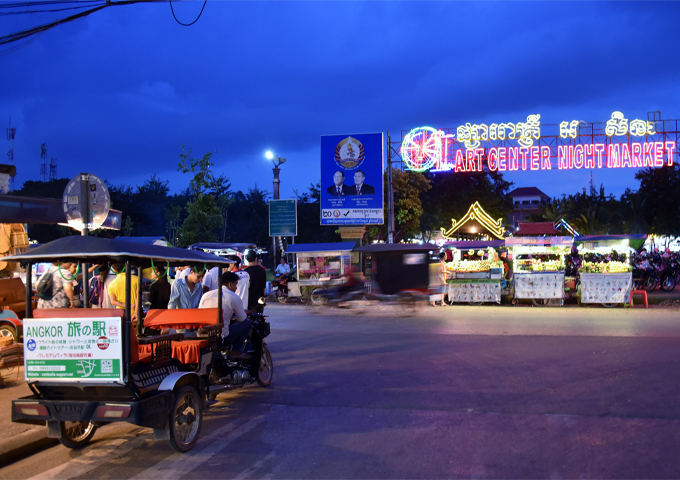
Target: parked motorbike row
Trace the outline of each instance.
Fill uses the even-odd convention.
[[[661,254],[657,252],[648,253],[644,251],[632,257],[633,273],[633,281],[635,289],[643,289],[649,291],[654,291],[657,287],[665,291],[672,291],[680,280],[680,254],[676,253],[668,252]]]

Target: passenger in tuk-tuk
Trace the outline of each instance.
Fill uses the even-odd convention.
[[[222,274],[223,287],[222,290],[222,302],[223,316],[222,318],[224,326],[222,330],[223,344],[233,344],[233,348],[229,355],[229,358],[246,360],[250,359],[250,355],[242,351],[244,346],[252,325],[252,321],[247,316],[241,299],[236,293],[239,280],[238,274],[228,271]],[[202,296],[200,303],[199,308],[218,308],[218,290],[212,290]],[[236,316],[236,322],[230,325],[231,316]]]
[[[51,275],[52,281],[51,298],[47,299],[39,298],[37,307],[42,309],[53,308],[75,308],[75,296],[72,282],[76,271],[77,263],[65,263],[59,264],[53,261],[53,266],[46,272],[42,275]]]
[[[172,283],[170,297],[167,309],[181,309],[198,308],[203,292],[202,282],[203,274],[196,271],[194,267],[190,271],[184,278],[177,279]]]
[[[167,309],[171,294],[171,286],[168,280],[167,269],[163,266],[158,266],[155,271],[156,277],[157,277],[155,281],[150,287],[149,293],[150,309]]]
[[[229,265],[228,270],[234,273],[238,276],[239,280],[237,287],[236,294],[241,298],[244,308],[248,303],[249,293],[250,277],[249,273],[242,269],[241,268],[241,258],[236,255],[233,255],[226,257],[236,262]]]
[[[125,289],[125,265],[121,263],[116,263],[111,266],[116,276],[110,284],[108,288],[108,293],[111,304],[118,309],[124,309],[126,300]],[[133,312],[132,319],[133,323],[136,319],[136,312],[138,277],[135,275],[131,275],[131,311]]]

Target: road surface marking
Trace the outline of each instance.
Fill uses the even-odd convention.
[[[125,454],[131,450],[140,447],[149,440],[149,435],[137,437],[133,437],[129,436],[112,440],[102,445],[93,445],[92,449],[85,452],[78,457],[63,464],[41,473],[28,480],[47,480],[56,478],[63,479],[73,478],[84,475],[93,470]]]
[[[238,476],[234,477],[234,480],[244,480],[248,478],[254,472],[260,468],[268,461],[275,457],[275,454],[272,452],[266,456],[262,459],[255,463],[250,467],[239,474]],[[258,474],[257,478],[265,478]]]
[[[226,445],[244,435],[265,421],[265,417],[260,415],[242,424],[231,423],[213,432],[204,438],[200,438],[196,448],[186,453],[174,453],[157,464],[141,472],[131,479],[135,480],[168,480],[181,479],[194,470],[206,464],[212,456],[223,450]]]

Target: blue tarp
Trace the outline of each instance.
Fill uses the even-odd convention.
[[[338,242],[334,243],[326,243],[304,244],[294,244],[289,246],[285,253],[301,253],[316,252],[339,251],[352,251],[355,246],[355,242]]]

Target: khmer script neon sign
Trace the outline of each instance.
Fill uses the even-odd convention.
[[[428,127],[415,128],[405,136],[400,151],[402,159],[410,170],[419,171],[431,170],[435,171],[476,172],[487,168],[492,171],[549,170],[554,169],[635,168],[673,166],[677,147],[675,141],[652,141],[648,136],[656,134],[653,122],[636,119],[630,121],[620,112],[614,112],[606,123],[604,131],[611,141],[604,143],[575,143],[581,122],[576,120],[559,123],[559,136],[566,143],[555,147],[534,145],[541,137],[540,115],[529,115],[525,121],[515,123],[485,124],[466,124],[458,127],[455,134]],[[493,141],[504,141],[509,146],[482,148],[482,142]],[[612,137],[629,136],[629,142],[611,142]],[[556,166],[551,160],[557,157]]]

